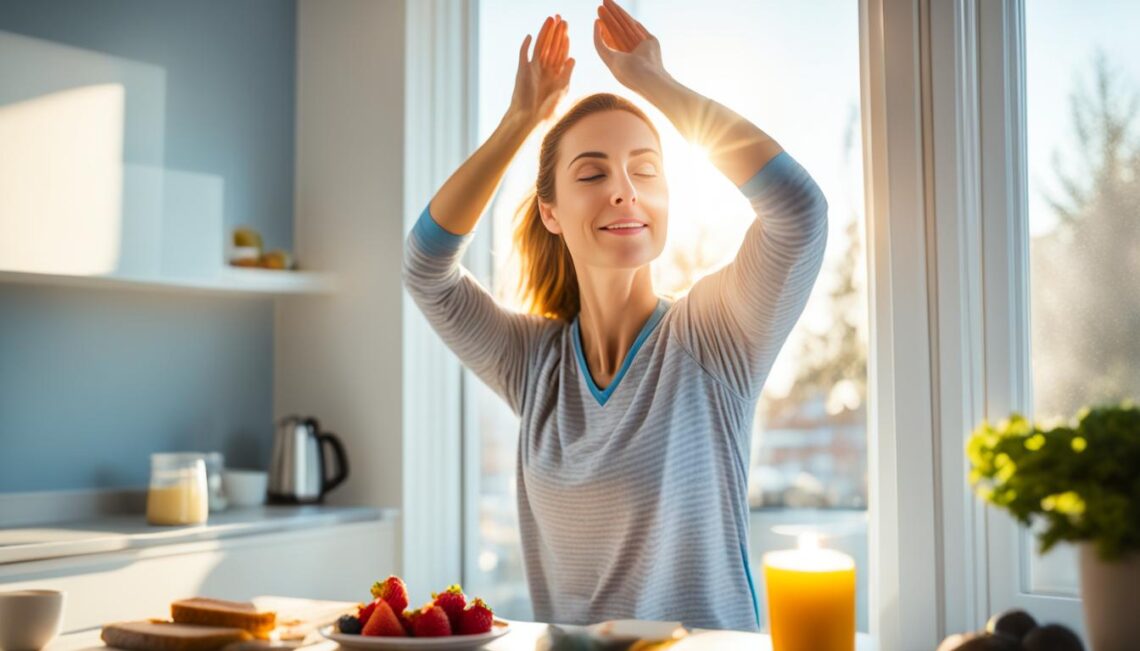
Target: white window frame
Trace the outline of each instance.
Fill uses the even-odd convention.
[[[432,330],[406,291],[402,307],[404,351],[402,375],[403,385],[402,506],[402,576],[413,591],[411,603],[421,603],[428,598],[427,590],[450,584],[463,575],[463,536],[464,529],[463,473],[464,418],[461,363]],[[407,56],[405,62],[405,176],[404,227],[407,234],[437,189],[477,146],[476,104],[477,100],[477,3],[460,0],[405,0]]]
[[[1017,581],[1003,572],[1016,557],[1016,527],[980,506],[966,485],[965,439],[981,418],[1028,405],[1025,207],[1023,54],[1020,0],[860,0],[860,47],[871,347],[869,356],[870,602],[871,633],[883,651],[933,648],[946,634],[978,628],[992,608],[1019,603],[1048,618],[1073,624],[1073,620],[1007,589]],[[437,586],[452,580],[477,559],[476,541],[455,536],[455,530],[477,531],[478,441],[461,435],[473,427],[473,405],[463,403],[463,381],[473,381],[426,324],[410,300],[405,300],[404,512],[444,514],[436,519],[405,517],[404,564],[406,578]],[[477,2],[454,0],[406,0],[408,20],[406,175],[406,226],[410,227],[435,189],[476,145]],[[467,265],[486,281],[490,262],[489,228],[482,228],[469,251]]]
[[[995,422],[1015,411],[1031,416],[1033,412],[1033,378],[1031,358],[1029,218],[1028,214],[1025,45],[1025,8],[1023,0],[980,5],[980,58],[982,65],[982,130],[989,134],[983,143],[982,161],[998,161],[984,170],[982,185],[984,225],[983,240],[984,280],[986,417]],[[1061,622],[1084,635],[1080,599],[1032,591],[1030,572],[1031,547],[1036,545],[1031,533],[1004,512],[990,508],[986,512],[986,541],[989,570],[989,600],[994,611],[1015,607],[1025,608],[1041,621]]]

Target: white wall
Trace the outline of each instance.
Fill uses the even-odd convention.
[[[289,298],[278,301],[276,313],[274,412],[277,417],[296,412],[315,415],[327,429],[338,433],[348,449],[351,472],[347,483],[329,496],[332,503],[398,507],[402,502],[401,433],[401,264],[403,244],[405,3],[364,0],[300,0],[297,6],[297,73],[295,239],[297,257],[315,268],[338,273],[341,290],[335,296]]]

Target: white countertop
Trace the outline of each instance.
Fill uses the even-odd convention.
[[[210,514],[207,524],[191,526],[157,526],[146,524],[145,514],[111,515],[84,521],[22,527],[0,528],[0,565],[12,563],[108,552],[280,531],[314,528],[336,524],[394,519],[399,511],[393,509],[308,505],[304,506],[264,506],[235,509]]]
[[[771,651],[771,639],[768,635],[728,631],[713,631],[697,630],[691,635],[672,647],[669,651]],[[540,623],[511,621],[512,632],[482,647],[485,651],[534,651],[536,644],[545,633],[548,624]],[[100,631],[96,629],[64,636],[47,647],[45,651],[107,651],[109,647],[104,646],[100,639]],[[343,647],[331,641],[325,640],[302,647],[306,651],[334,651]],[[859,633],[855,644],[857,651],[876,651],[870,636]]]

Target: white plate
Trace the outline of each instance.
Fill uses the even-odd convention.
[[[475,650],[510,632],[510,623],[495,618],[492,631],[482,634],[427,638],[363,636],[335,632],[335,625],[320,629],[320,633],[326,638],[336,642],[346,649],[414,649],[418,651],[458,651]]]

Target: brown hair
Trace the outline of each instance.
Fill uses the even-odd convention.
[[[520,294],[529,312],[551,319],[570,320],[580,312],[578,283],[571,255],[562,236],[546,230],[540,215],[539,202],[553,203],[555,199],[555,172],[561,141],[566,132],[585,117],[600,112],[619,110],[631,113],[646,123],[660,143],[659,134],[645,113],[631,102],[619,96],[607,93],[600,93],[586,97],[573,106],[544,136],[539,157],[539,168],[534,192],[524,200],[517,211],[514,240],[521,262],[519,285]]]

